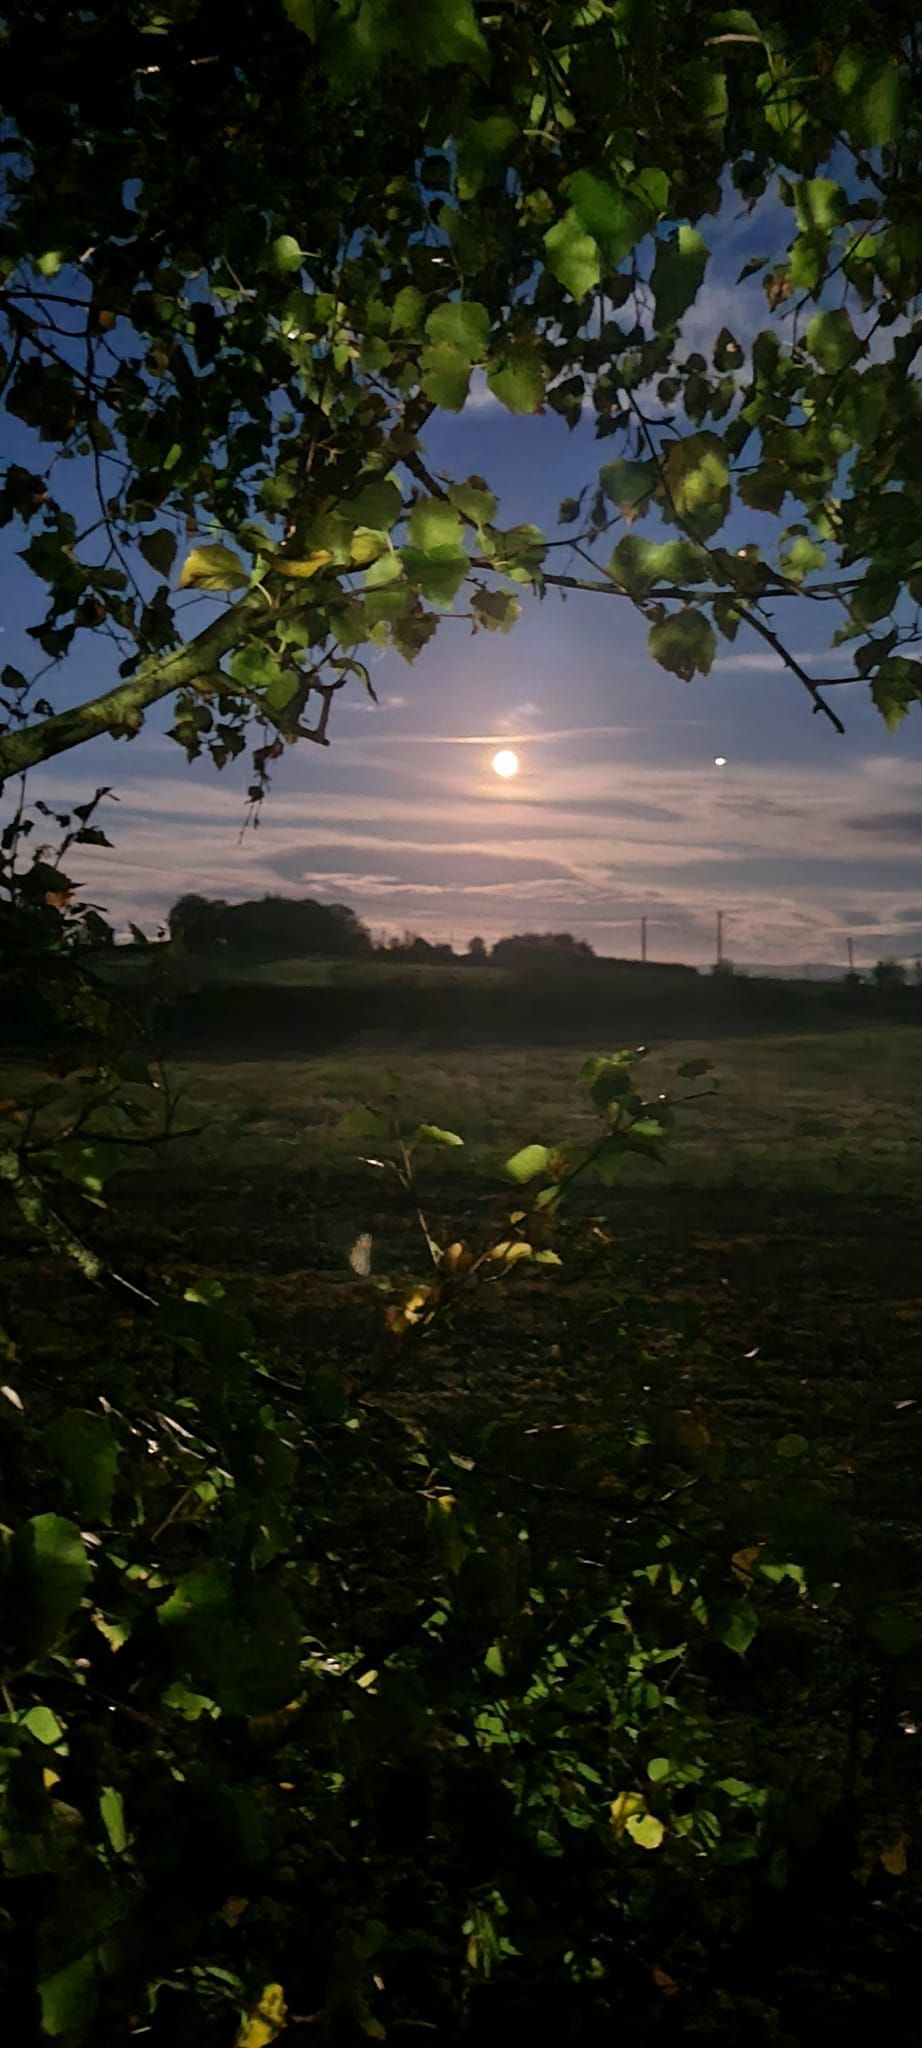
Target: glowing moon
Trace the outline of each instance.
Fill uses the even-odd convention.
[[[714,765],[719,768],[724,768],[727,764],[726,757],[719,755],[714,758]]]
[[[515,752],[509,749],[502,749],[493,756],[491,764],[493,770],[500,778],[507,779],[514,777],[519,771],[519,760]]]

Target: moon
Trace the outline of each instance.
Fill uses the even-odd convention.
[[[519,760],[515,752],[510,749],[501,749],[492,758],[491,766],[496,775],[503,779],[509,779],[515,776],[519,771]]]

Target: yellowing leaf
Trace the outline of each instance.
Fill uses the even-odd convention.
[[[255,2009],[242,2019],[235,2041],[235,2048],[266,2048],[284,2029],[287,2019],[287,2010],[282,1985],[271,1983],[265,1987]]]
[[[616,1835],[621,1836],[625,1831],[629,1819],[642,1815],[645,1811],[645,1801],[641,1792],[625,1791],[618,1794],[610,1805],[610,1820]]]
[[[652,1814],[647,1813],[629,1816],[626,1822],[626,1830],[637,1846],[649,1851],[658,1850],[664,1838],[665,1830],[663,1823]]]
[[[248,581],[247,573],[239,557],[220,542],[192,549],[183,564],[179,578],[179,589],[195,588],[204,590],[223,591],[244,586]]]
[[[306,580],[313,577],[327,565],[333,558],[330,550],[321,548],[300,559],[277,557],[273,558],[271,566],[274,571],[291,578]]]

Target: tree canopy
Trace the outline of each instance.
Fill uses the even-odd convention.
[[[169,936],[191,952],[210,952],[223,947],[245,956],[271,959],[315,955],[332,958],[362,955],[372,951],[369,931],[349,906],[269,895],[232,904],[189,893],[173,904],[168,915]]]
[[[922,417],[914,365],[920,343],[919,70],[915,9],[844,0],[720,9],[685,0],[177,0],[124,0],[76,9],[11,0],[0,33],[3,75],[0,381],[17,440],[0,488],[0,516],[34,580],[36,653],[61,686],[4,669],[0,779],[102,733],[131,736],[153,703],[172,698],[174,738],[221,764],[253,743],[255,796],[283,747],[300,737],[326,742],[334,696],[347,683],[371,689],[362,651],[388,645],[412,661],[454,606],[487,632],[511,628],[526,594],[580,588],[641,609],[653,658],[684,680],[710,669],[720,640],[755,631],[836,725],[834,684],[864,677],[890,724],[922,695],[922,669],[913,654],[922,584]],[[562,535],[506,524],[489,478],[437,476],[426,457],[426,423],[437,409],[461,413],[476,378],[513,414],[593,415],[605,460],[560,512]],[[755,246],[745,269],[765,282],[765,324],[756,336],[733,334],[707,281],[722,208],[750,208]],[[784,635],[784,609],[810,597],[832,641],[846,643],[841,674],[818,684]],[[715,327],[706,352],[682,341],[682,318],[694,304]]]

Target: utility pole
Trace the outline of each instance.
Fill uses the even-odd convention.
[[[647,916],[643,915],[641,918],[641,960],[644,965],[647,961],[647,927],[648,923]]]
[[[719,968],[723,963],[723,924],[724,914],[722,910],[718,910],[716,914],[716,964]]]
[[[847,939],[847,946],[849,970],[850,975],[854,973],[854,940],[850,935]]]

